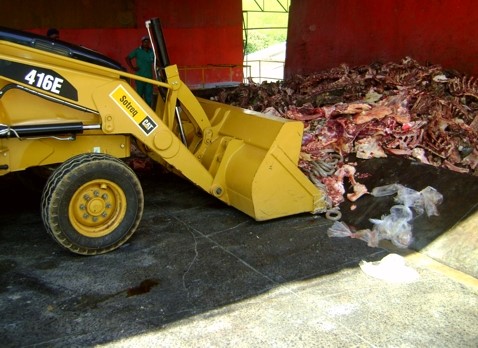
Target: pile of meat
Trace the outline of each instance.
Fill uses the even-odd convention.
[[[354,163],[345,163],[346,156],[354,153],[360,160],[391,155],[404,156],[424,163],[478,176],[478,81],[472,77],[465,76],[455,71],[447,71],[436,65],[423,66],[408,56],[399,63],[379,63],[353,68],[346,65],[306,76],[297,76],[285,81],[257,84],[251,83],[242,85],[232,90],[223,90],[213,98],[220,102],[304,122],[305,129],[299,166],[315,184],[326,191],[331,208],[341,203],[344,195],[343,181],[347,176],[355,191],[347,196],[353,202],[368,190],[354,179],[355,171]]]

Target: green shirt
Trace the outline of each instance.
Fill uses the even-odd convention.
[[[128,56],[131,59],[136,59],[136,64],[139,69],[136,73],[137,75],[148,78],[153,78],[152,71],[152,66],[154,59],[154,55],[152,49],[147,51],[139,47],[131,52]]]

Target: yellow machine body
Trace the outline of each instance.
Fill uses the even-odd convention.
[[[265,220],[305,212],[323,212],[327,208],[323,193],[297,168],[303,131],[302,123],[269,116],[207,100],[197,98],[181,80],[176,65],[164,67],[165,82],[142,78],[132,74],[13,42],[0,40],[0,131],[10,135],[0,137],[0,175],[33,167],[60,163],[80,153],[102,153],[121,158],[130,156],[130,142],[133,138],[151,158],[184,177],[227,204],[240,210],[257,220]],[[16,134],[14,130],[24,127],[66,125],[82,125],[82,131],[44,136]],[[133,79],[153,84],[161,93],[153,111],[128,83]]]

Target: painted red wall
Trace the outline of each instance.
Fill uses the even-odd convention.
[[[291,1],[285,69],[285,76],[289,77],[295,74],[305,74],[324,70],[345,63],[351,66],[356,66],[377,62],[399,61],[408,55],[423,64],[428,62],[441,65],[447,69],[454,69],[466,74],[478,76],[478,42],[476,38],[478,31],[478,4],[475,0],[301,0]]]
[[[242,82],[243,45],[242,36],[242,0],[210,0],[206,1],[182,0],[173,1],[167,0],[134,0],[134,7],[136,22],[136,28],[104,28],[87,28],[77,29],[59,28],[61,33],[61,39],[76,44],[82,45],[105,54],[126,66],[125,57],[132,49],[140,45],[140,38],[147,34],[144,24],[146,20],[156,17],[160,17],[171,63],[179,66],[182,79],[187,83],[193,86],[203,83],[212,83],[232,80],[238,82]],[[42,34],[46,33],[47,28],[37,28],[30,31]],[[90,15],[104,16],[104,13],[95,13]],[[77,10],[81,12],[81,5]]]

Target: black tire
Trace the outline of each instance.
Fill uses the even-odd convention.
[[[55,170],[48,180],[43,192],[41,203],[42,217],[45,226],[50,235],[63,247],[74,253],[85,255],[94,255],[109,252],[119,247],[131,237],[137,228],[142,216],[144,205],[144,197],[140,182],[134,172],[122,161],[106,154],[90,153],[76,156],[66,161]]]

